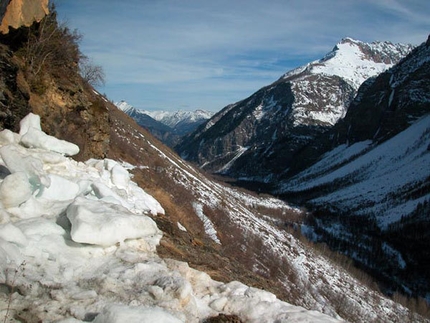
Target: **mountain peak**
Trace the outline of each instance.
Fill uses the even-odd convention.
[[[388,41],[382,42],[378,41],[367,43],[347,37],[341,40],[323,59],[310,63],[310,68],[308,68],[312,74],[320,74],[343,77],[355,90],[367,79],[377,75],[391,67],[412,50],[413,46],[409,44],[394,44]]]

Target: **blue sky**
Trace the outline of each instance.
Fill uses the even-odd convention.
[[[81,49],[94,63],[102,66],[106,75],[106,85],[98,89],[114,101],[124,100],[136,107],[151,110],[193,110],[199,108],[216,111],[231,103],[244,99],[262,87],[275,81],[285,72],[319,58],[328,52],[343,38],[348,36],[363,41],[387,40],[396,43],[411,43],[417,45],[426,40],[430,30],[430,1],[426,0],[228,0],[176,0],[56,0],[58,18],[83,34]]]

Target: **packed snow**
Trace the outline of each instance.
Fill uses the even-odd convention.
[[[218,239],[217,232],[213,224],[209,218],[204,214],[203,209],[203,205],[198,203],[193,203],[193,206],[195,211],[197,215],[203,223],[204,228],[205,232],[215,243],[220,244],[221,244],[220,240]]]
[[[77,162],[65,156],[75,152],[70,143],[56,140],[42,131],[35,115],[31,115],[23,121],[19,135],[5,129],[0,134],[0,283],[1,319],[19,323],[25,314],[35,321],[64,322],[85,322],[89,321],[109,323],[129,322],[200,322],[205,318],[223,313],[237,315],[245,322],[339,322],[334,318],[280,301],[272,293],[247,286],[239,282],[222,283],[212,280],[207,274],[190,268],[186,263],[158,257],[155,249],[163,235],[152,219],[164,211],[159,203],[135,184],[121,163],[108,159]],[[27,140],[30,135],[32,142],[54,143],[52,149],[46,144],[28,144]]]

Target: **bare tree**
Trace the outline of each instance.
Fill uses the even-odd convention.
[[[103,66],[94,64],[90,59],[85,56],[83,56],[80,61],[80,73],[83,79],[87,82],[93,86],[101,86],[105,84],[105,75],[102,67]]]

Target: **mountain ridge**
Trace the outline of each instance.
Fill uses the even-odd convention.
[[[393,44],[386,42],[377,42],[369,44],[346,38],[336,45],[334,49],[323,58],[286,73],[273,83],[259,90],[246,99],[227,106],[194,132],[184,137],[181,143],[175,148],[182,157],[196,163],[206,170],[221,173],[234,178],[249,178],[250,180],[267,181],[275,174],[282,172],[282,168],[288,168],[292,155],[306,146],[309,142],[329,129],[346,114],[347,107],[353,99],[361,81],[377,74],[381,71],[388,68],[406,52],[412,49],[410,45]],[[368,57],[376,59],[372,62]]]

